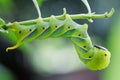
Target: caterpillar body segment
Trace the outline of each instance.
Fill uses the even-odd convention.
[[[52,18],[51,21],[50,21],[52,25],[50,26],[55,26],[52,28],[56,29],[51,31],[53,31],[51,35],[50,36],[54,38],[57,37],[62,37],[63,34],[65,34],[65,32],[69,31],[68,26],[66,25],[68,20],[68,16],[70,15],[67,15],[65,20],[61,21],[63,20],[59,20],[54,17],[52,21]],[[54,24],[54,22],[55,22],[55,23]]]
[[[31,33],[36,29],[36,26],[34,25],[27,26],[25,25],[20,25],[19,23],[15,22],[14,21],[13,27],[12,25],[11,29],[16,36],[19,41],[21,41],[27,36]]]
[[[49,23],[47,22],[42,21],[39,19],[38,19],[36,24],[34,25],[36,26],[35,30],[22,40],[24,41],[22,42],[28,42],[32,41],[37,38],[39,37],[39,35],[43,34],[45,31],[49,29]],[[45,36],[44,35],[44,37],[45,37]],[[43,39],[43,38],[42,37],[42,39]]]
[[[10,27],[10,29],[15,35],[17,39],[17,41],[16,45],[12,46],[13,47],[9,47],[5,50],[8,52],[8,50],[12,50],[18,48],[23,42],[24,37],[25,38],[36,29],[36,26],[34,25],[27,26],[23,25],[21,25],[17,22],[13,22],[15,23]]]
[[[41,40],[42,39],[48,38],[51,37],[57,37],[61,34],[58,32],[62,32],[61,31],[57,29],[61,28],[64,23],[64,21],[56,19],[53,15],[52,15],[48,23],[49,23],[49,28],[44,31],[46,32],[44,32],[37,37],[37,38]],[[55,33],[56,33],[56,34],[55,35]]]

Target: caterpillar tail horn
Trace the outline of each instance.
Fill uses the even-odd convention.
[[[17,48],[21,45],[21,43],[17,43],[17,44],[11,47],[6,48],[6,52],[10,51],[8,50],[13,50]]]

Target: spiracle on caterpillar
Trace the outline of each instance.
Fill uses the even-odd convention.
[[[6,51],[15,49],[19,47],[23,42],[27,42],[32,41],[35,39],[37,39],[41,40],[47,38],[56,38],[58,37],[67,38],[72,41],[74,45],[79,57],[81,61],[87,65],[89,69],[94,70],[99,70],[103,69],[107,67],[110,61],[110,52],[105,48],[97,45],[93,45],[91,41],[90,37],[87,32],[88,26],[87,24],[82,24],[84,25],[79,24],[72,20],[77,19],[86,19],[91,22],[93,22],[92,18],[106,18],[111,17],[114,12],[114,9],[111,10],[110,13],[99,14],[91,13],[91,9],[87,1],[88,0],[82,0],[83,2],[86,6],[88,10],[88,13],[86,14],[79,14],[71,15],[67,14],[65,7],[63,10],[64,11],[62,15],[56,16],[52,15],[52,16],[46,18],[42,18],[41,15],[41,13],[36,0],[33,0],[33,1],[38,12],[39,17],[37,19],[24,21],[20,22],[15,22],[6,24],[3,19],[0,19],[0,32],[8,32],[8,29],[12,31],[14,33],[18,40],[16,44],[14,46],[10,47],[7,48]]]

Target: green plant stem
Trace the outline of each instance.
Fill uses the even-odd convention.
[[[103,14],[90,14],[92,15],[88,14],[80,14],[70,15],[70,16],[73,20],[80,19],[94,19],[92,18],[96,19],[97,17],[97,19],[104,18],[108,18],[112,16],[114,12],[114,11],[113,7],[109,13],[107,13],[107,12]],[[37,19],[33,19],[35,20],[29,20],[18,22],[19,24],[24,25],[31,25],[36,23],[37,21]],[[54,16],[58,19],[63,20],[65,15],[58,15],[60,16]],[[50,19],[50,17],[46,17],[48,18],[43,18],[43,21],[49,21]],[[6,27],[10,27],[13,23],[9,23],[5,25],[8,26]]]

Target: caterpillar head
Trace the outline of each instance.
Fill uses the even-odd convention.
[[[111,56],[109,51],[105,48],[104,47],[98,46],[97,45],[94,45],[94,46],[92,50],[90,50],[90,53],[92,51],[93,55],[89,57],[90,59],[87,62],[84,63],[88,66],[89,69],[91,69],[91,70],[100,70],[106,68],[109,65],[109,62],[110,62],[110,56]],[[89,52],[89,51],[88,52]]]

